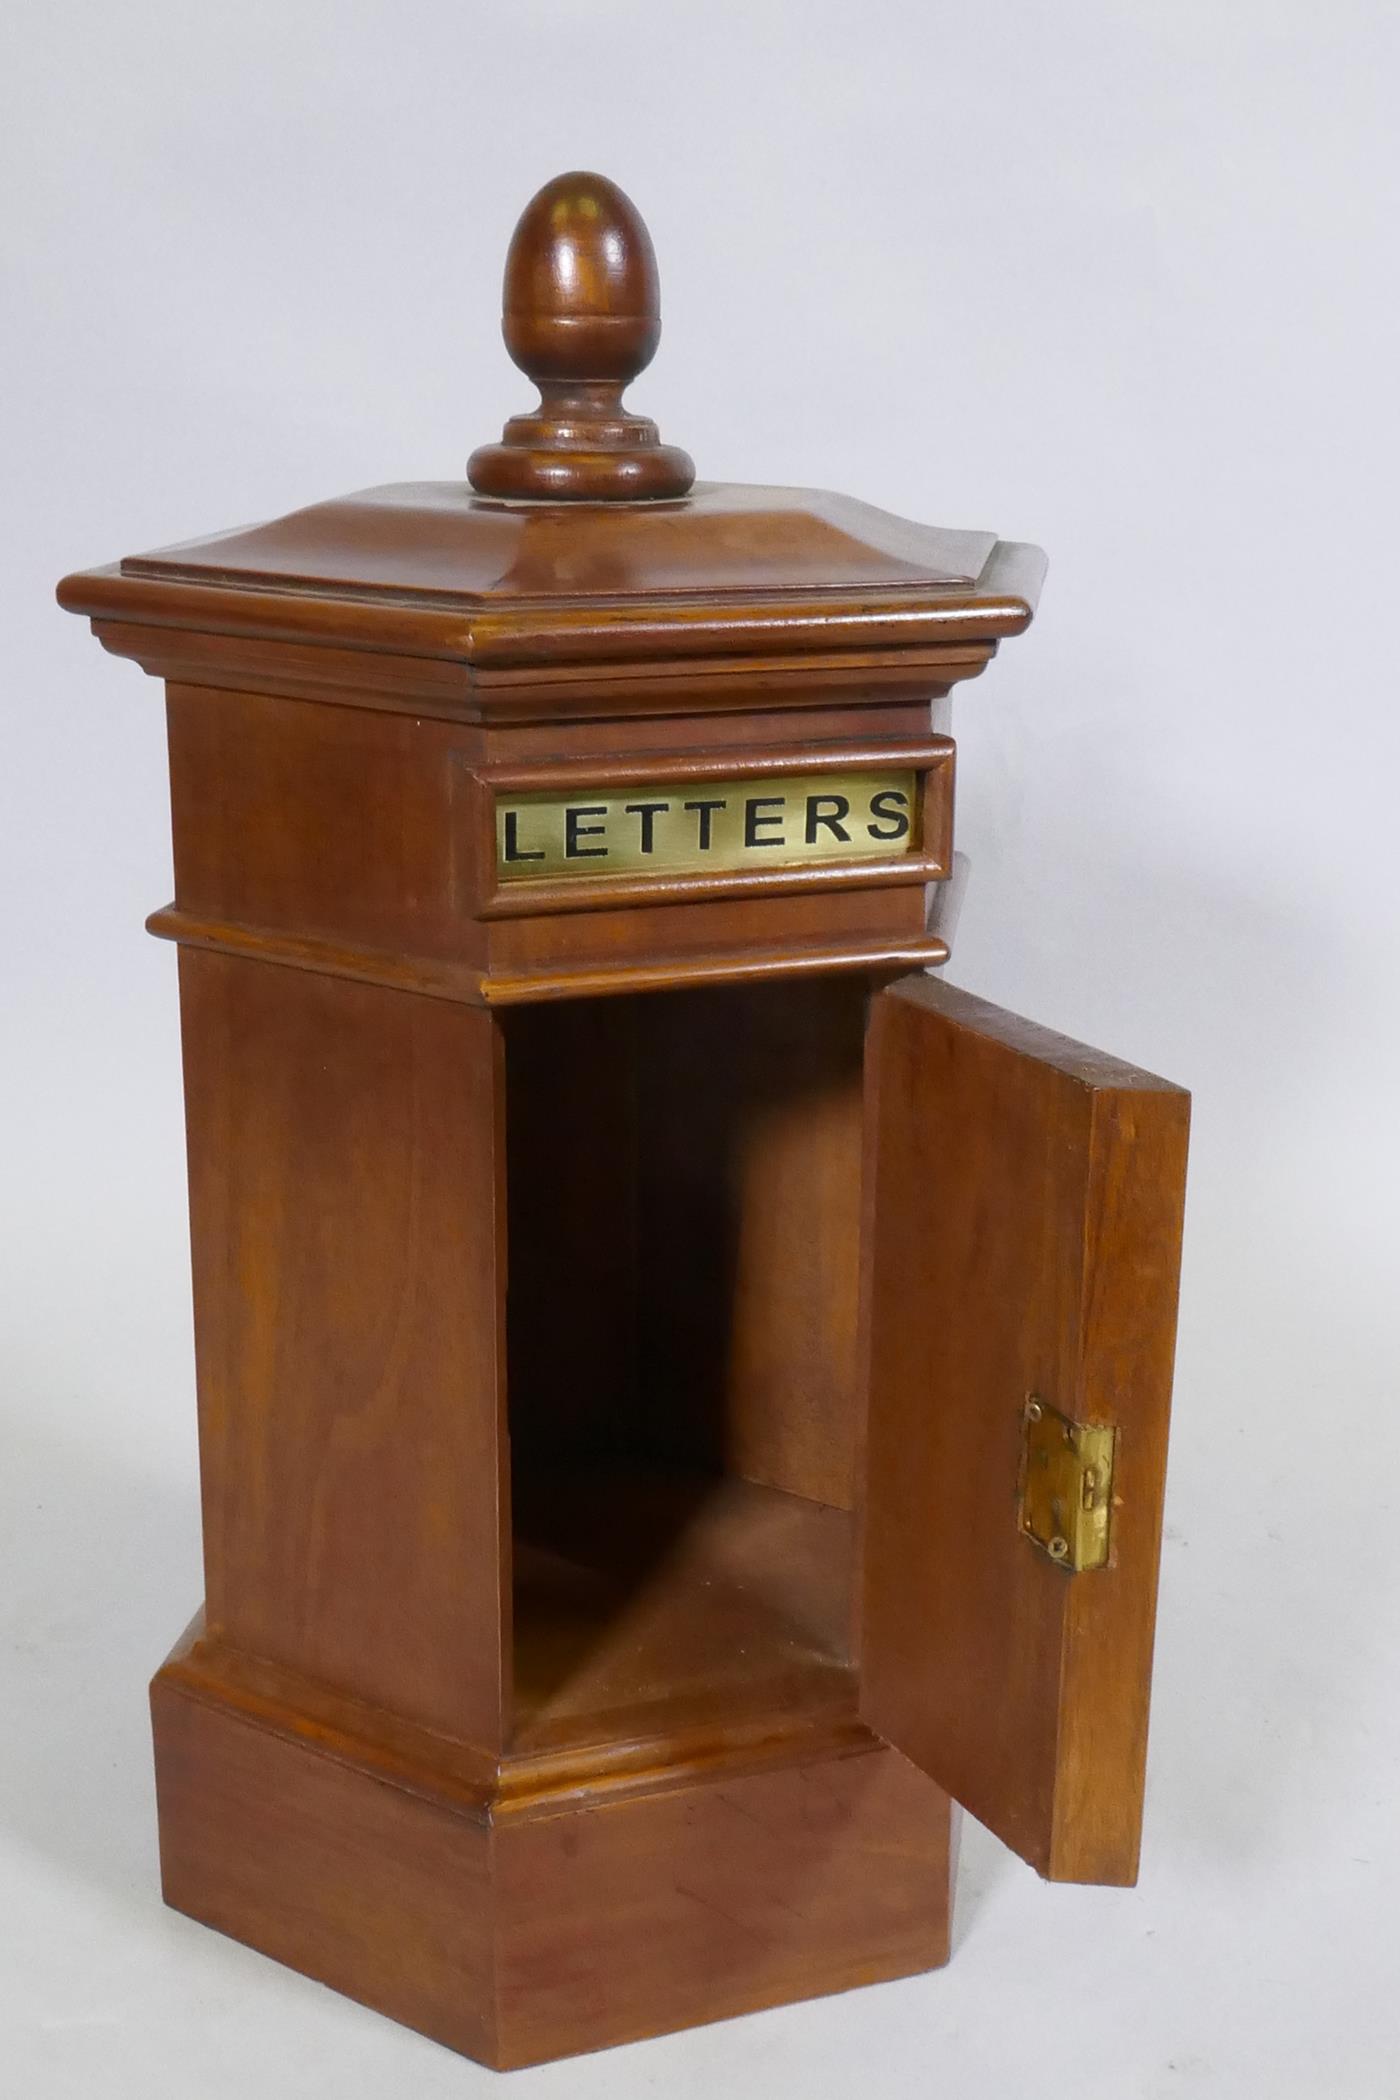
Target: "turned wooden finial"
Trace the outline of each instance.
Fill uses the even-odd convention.
[[[541,390],[539,410],[511,418],[500,442],[475,450],[466,469],[473,489],[491,496],[551,500],[628,500],[682,496],[694,482],[694,464],[681,449],[661,445],[655,423],[622,408],[622,391],[652,359],[660,336],[659,283],[653,246],[643,219],[623,191],[600,175],[576,171],[553,179],[528,204],[515,229],[506,260],[502,330],[511,358]]]

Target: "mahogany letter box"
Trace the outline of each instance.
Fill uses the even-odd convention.
[[[1181,1090],[940,983],[936,902],[951,865],[953,761],[945,698],[1031,620],[1043,558],[979,532],[932,530],[821,492],[693,483],[692,462],[620,402],[659,338],[656,267],[645,226],[612,183],[577,173],[547,185],[521,218],[505,269],[505,341],[542,396],[455,481],[380,488],[66,580],[60,601],[166,684],[177,894],[150,927],[179,945],[207,1598],[152,1687],[163,1882],[170,1904],[488,2064],[514,2066],[941,1964],[948,1950],[951,1798],[1052,1879],[1127,1883],[1136,1873],[1187,1118]]]

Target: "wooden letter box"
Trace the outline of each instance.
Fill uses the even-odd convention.
[[[150,926],[179,945],[207,1596],[152,1688],[164,1894],[174,1906],[487,2063],[509,2067],[940,1964],[948,1951],[950,1796],[1052,1879],[1128,1882],[1136,1872],[1187,1117],[1181,1090],[940,984],[936,900],[952,866],[953,760],[945,698],[1030,621],[1044,563],[1036,549],[915,525],[827,493],[694,483],[690,460],[620,402],[659,337],[656,267],[644,225],[613,184],[572,174],[529,205],[506,263],[505,339],[542,396],[458,481],[381,488],[66,580],[60,600],[166,685],[177,893]]]

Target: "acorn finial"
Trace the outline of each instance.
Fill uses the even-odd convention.
[[[511,358],[540,389],[540,408],[509,420],[500,442],[474,451],[466,469],[473,489],[492,496],[551,500],[630,500],[682,496],[694,482],[694,464],[681,449],[661,445],[655,422],[622,409],[621,392],[652,359],[660,336],[659,283],[653,245],[641,216],[622,190],[600,175],[576,171],[551,180],[529,202],[514,231],[505,266],[502,331]]]

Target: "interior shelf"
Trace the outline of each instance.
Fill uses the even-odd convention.
[[[517,1497],[515,1593],[515,1749],[529,1753],[691,1727],[854,1707],[854,1680],[849,1661],[851,1513],[741,1479],[612,1461],[533,1478]]]

